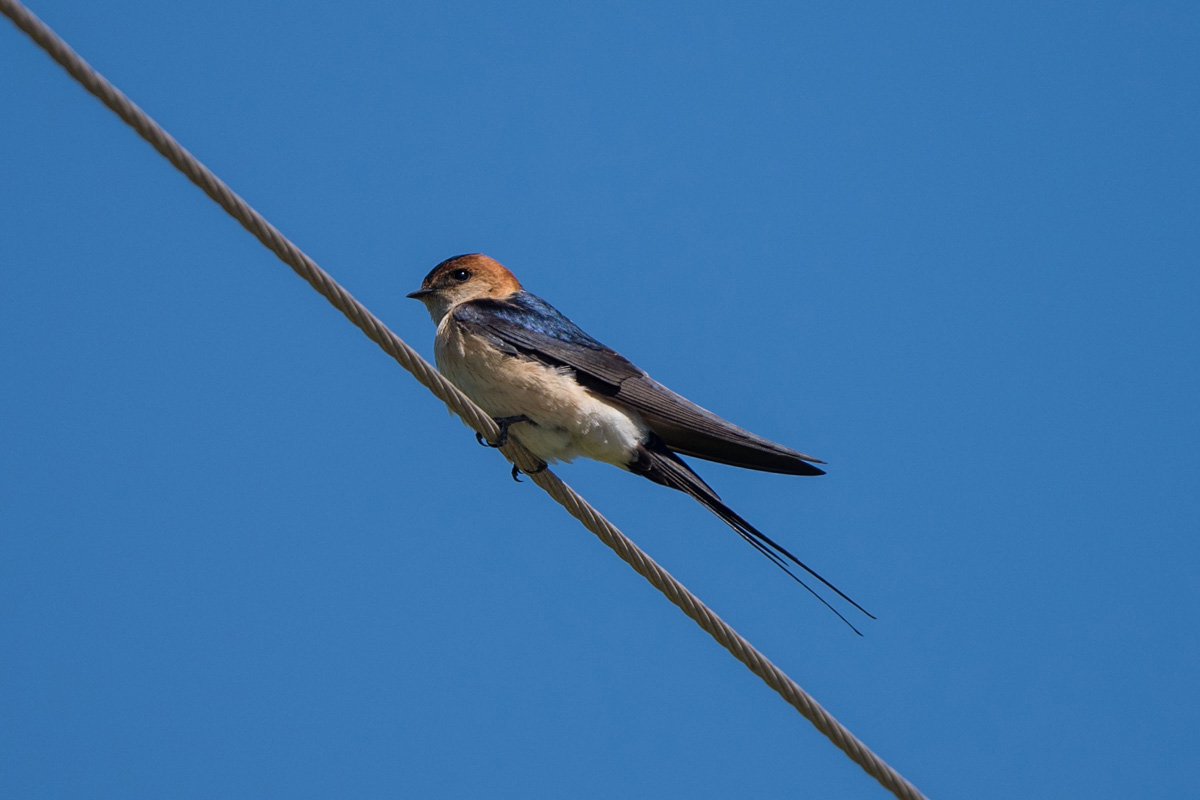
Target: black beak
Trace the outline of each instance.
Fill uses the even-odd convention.
[[[405,295],[409,298],[420,300],[434,292],[430,289],[420,289]]]

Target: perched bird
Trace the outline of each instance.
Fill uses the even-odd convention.
[[[501,432],[498,447],[511,435],[546,464],[583,456],[611,464],[692,496],[803,586],[854,629],[846,618],[788,568],[787,561],[799,567],[871,618],[867,611],[735,512],[676,454],[681,454],[744,468],[795,475],[821,475],[819,460],[766,439],[730,423],[666,388],[618,353],[595,340],[545,301],[524,290],[514,275],[497,261],[477,253],[453,257],[437,265],[408,297],[423,301],[437,327],[434,356],[439,370],[498,423]]]

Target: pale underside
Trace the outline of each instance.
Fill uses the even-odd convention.
[[[511,426],[510,435],[547,463],[566,461],[582,456],[625,468],[634,460],[633,451],[647,439],[648,427],[637,412],[617,405],[581,386],[569,368],[552,368],[540,362],[503,353],[479,336],[464,331],[454,321],[453,314],[447,314],[440,322],[435,342],[435,358],[439,371],[493,418],[525,415],[538,424],[520,423]]]

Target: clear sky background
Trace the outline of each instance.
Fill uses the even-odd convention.
[[[729,503],[879,615],[859,638],[692,500],[601,464],[564,465],[558,472],[931,798],[1185,797],[1200,782],[1200,422],[1200,7],[1193,2],[1062,4],[529,3],[37,2],[31,8],[408,341],[430,356],[433,324],[407,293],[443,257],[478,250],[502,260],[533,291],[677,391],[750,429],[829,461],[829,475],[807,480],[693,462]],[[884,791],[536,487],[512,483],[505,463],[388,358],[4,20],[0,27],[0,368],[0,796],[17,798],[410,797],[887,797]]]

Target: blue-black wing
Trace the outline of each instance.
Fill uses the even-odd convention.
[[[822,461],[758,436],[723,419],[663,386],[622,356],[591,337],[549,304],[524,290],[502,300],[480,299],[460,304],[451,311],[455,322],[474,334],[487,337],[496,346],[516,356],[535,359],[546,364],[571,368],[582,385],[636,411],[671,451],[729,465],[784,474],[822,475],[824,471],[812,465]]]

